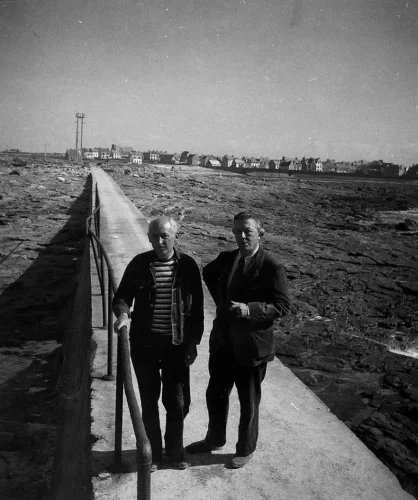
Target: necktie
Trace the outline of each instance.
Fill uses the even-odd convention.
[[[240,258],[238,261],[236,269],[235,268],[234,279],[235,277],[238,279],[242,277],[244,272],[245,259],[242,257],[240,257]]]
[[[229,294],[230,296],[234,296],[237,289],[242,279],[244,272],[244,267],[245,261],[243,257],[241,257],[238,262],[234,273],[232,277],[231,282],[229,288]]]

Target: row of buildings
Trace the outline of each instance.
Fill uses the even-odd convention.
[[[361,160],[352,162],[339,162],[333,159],[328,159],[323,161],[319,158],[291,158],[283,156],[279,159],[270,159],[266,157],[257,158],[251,157],[238,157],[231,155],[225,155],[221,157],[192,153],[184,151],[180,154],[152,150],[144,152],[140,152],[131,147],[122,147],[112,144],[111,148],[84,148],[78,152],[74,149],[68,149],[66,153],[66,160],[76,160],[81,157],[86,159],[99,160],[123,160],[130,163],[137,164],[147,163],[177,165],[182,164],[193,166],[200,166],[212,168],[243,169],[260,169],[271,170],[290,174],[298,172],[318,172],[373,175],[395,177],[409,175],[416,175],[417,166],[409,168],[380,160],[371,162]]]
[[[113,144],[111,148],[103,148],[99,147],[91,148],[84,148],[78,151],[75,149],[67,149],[65,156],[66,159],[72,161],[76,161],[81,158],[83,159],[100,160],[124,160],[136,164],[141,164],[144,162],[170,164],[179,164],[181,155],[176,153],[172,154],[165,152],[150,151],[144,152],[140,152],[131,147],[120,147]]]

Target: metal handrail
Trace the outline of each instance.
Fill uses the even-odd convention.
[[[123,390],[126,397],[135,435],[137,449],[136,453],[137,473],[137,500],[150,500],[151,482],[150,476],[151,472],[152,455],[151,448],[144,426],[140,409],[135,395],[132,377],[127,327],[123,327],[119,330],[117,350],[116,402],[115,419],[115,448],[114,453],[115,465],[120,466],[122,461]],[[87,220],[87,234],[91,242],[102,293],[103,327],[107,325],[108,333],[108,374],[101,378],[108,380],[114,380],[113,371],[113,343],[112,320],[112,300],[117,287],[113,269],[110,260],[100,239],[91,229],[91,221],[94,216],[96,230],[100,227],[97,218],[100,208],[99,203]],[[107,318],[106,314],[105,301],[104,262],[106,263],[108,273],[107,302]],[[96,204],[98,199],[96,192]]]

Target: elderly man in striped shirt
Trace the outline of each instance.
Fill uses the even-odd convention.
[[[199,268],[194,260],[174,247],[179,225],[170,217],[162,216],[152,220],[149,225],[148,237],[153,249],[137,255],[128,265],[113,299],[113,310],[117,318],[114,329],[118,332],[122,326],[130,327],[130,338],[131,356],[138,382],[141,400],[143,421],[152,449],[152,472],[157,469],[162,460],[163,450],[158,404],[162,385],[162,401],[166,411],[165,450],[168,459],[177,469],[186,469],[189,464],[184,460],[183,437],[184,419],[189,411],[190,403],[189,367],[195,361],[197,354],[197,346],[200,342],[203,332],[203,295],[201,278]]]

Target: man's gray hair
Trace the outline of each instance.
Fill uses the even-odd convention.
[[[149,222],[149,226],[148,233],[152,227],[158,223],[160,223],[164,224],[168,223],[170,226],[171,231],[175,234],[177,234],[179,230],[179,224],[172,218],[168,216],[158,216],[153,219]]]

